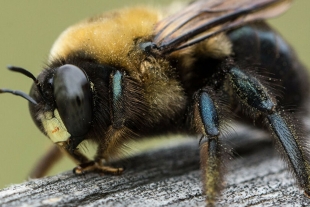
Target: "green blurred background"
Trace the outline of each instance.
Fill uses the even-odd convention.
[[[36,75],[40,72],[42,66],[45,62],[50,48],[57,37],[66,27],[86,17],[108,10],[137,4],[142,2],[153,5],[163,5],[168,4],[173,1],[167,0],[142,1],[138,0],[129,2],[115,0],[112,4],[107,0],[94,0],[87,3],[83,0],[67,1],[60,0],[48,1],[35,0],[29,1],[21,1],[13,0],[11,1],[2,1],[0,11],[0,66],[1,70],[0,81],[0,88],[3,87],[22,90],[28,92],[32,81],[24,76],[10,72],[5,69],[6,65],[10,64],[23,67],[28,69]],[[25,180],[32,167],[39,157],[48,149],[51,144],[49,140],[42,134],[39,131],[33,123],[28,111],[28,103],[24,100],[15,96],[4,94],[0,96],[0,164],[1,168],[0,175],[0,189],[13,183],[19,183]],[[279,18],[271,20],[270,23],[292,44],[299,55],[301,60],[310,68],[310,58],[308,57],[310,53],[310,0],[296,0],[291,9]],[[74,166],[69,160],[65,159],[51,172],[53,174],[67,170],[71,170]]]

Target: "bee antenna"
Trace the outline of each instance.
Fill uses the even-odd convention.
[[[42,98],[45,99],[41,86],[40,82],[38,80],[32,73],[27,70],[23,68],[9,65],[6,67],[11,71],[20,73],[32,79],[34,82]],[[11,91],[14,92],[18,92],[19,94],[17,94],[13,93],[13,94],[21,96],[25,98],[29,101],[36,104],[36,103],[33,98],[32,98],[26,94],[20,91]],[[32,101],[26,98],[24,95],[26,95],[34,101]],[[21,94],[25,94],[23,95],[19,95]],[[11,93],[10,91],[9,93]]]
[[[32,97],[25,93],[21,91],[17,91],[9,89],[0,89],[0,93],[11,93],[11,94],[19,96],[27,100],[33,104],[37,105],[37,103]]]
[[[9,65],[8,64],[7,69],[11,70],[9,71],[17,72],[21,73],[30,78],[35,82],[37,82],[37,80],[33,74],[27,70],[23,68]]]

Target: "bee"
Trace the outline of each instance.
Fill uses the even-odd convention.
[[[201,135],[201,165],[207,204],[213,205],[220,191],[222,178],[223,132],[228,120],[232,119],[246,123],[255,121],[255,125],[269,130],[301,187],[307,196],[310,194],[310,174],[309,157],[302,123],[297,125],[299,117],[295,114],[306,114],[305,104],[308,98],[309,88],[308,74],[288,44],[263,20],[281,14],[290,7],[292,0],[208,0],[199,0],[191,3],[182,10],[169,16],[158,10],[146,7],[135,7],[118,10],[92,17],[68,28],[61,34],[52,47],[46,66],[37,78],[25,68],[9,66],[9,70],[23,74],[34,81],[29,94],[9,89],[0,89],[0,93],[10,93],[20,96],[29,101],[29,108],[32,119],[38,127],[55,145],[32,174],[32,177],[41,177],[54,162],[61,152],[67,154],[77,165],[73,171],[76,175],[91,171],[120,175],[124,170],[109,165],[109,160],[117,156],[124,143],[129,140],[135,140],[168,133],[181,133],[193,135]],[[97,144],[97,151],[95,157],[91,159],[84,155],[79,147],[85,140]],[[285,107],[293,104],[294,108]]]

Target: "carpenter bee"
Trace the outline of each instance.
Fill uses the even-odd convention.
[[[113,11],[87,19],[66,29],[55,42],[51,50],[47,65],[37,78],[24,68],[9,66],[10,70],[30,77],[34,82],[28,95],[20,91],[1,88],[0,92],[18,95],[28,100],[30,112],[34,122],[43,133],[55,143],[55,147],[48,153],[46,158],[31,176],[40,178],[55,161],[61,150],[75,161],[77,166],[73,171],[77,174],[94,171],[120,175],[124,169],[111,167],[108,161],[118,154],[125,141],[169,133],[201,134],[201,159],[207,203],[213,205],[221,187],[223,127],[228,119],[235,119],[246,123],[255,121],[256,126],[267,128],[280,148],[299,184],[304,190],[306,195],[310,195],[310,173],[309,158],[302,124],[295,126],[297,122],[296,112],[306,114],[305,102],[308,98],[309,88],[308,74],[288,44],[263,21],[265,19],[279,15],[290,7],[292,0],[199,0],[191,3],[182,10],[172,15],[166,16],[163,12],[146,7],[136,7]],[[97,144],[97,151],[94,158],[90,159],[81,152],[79,145],[86,140]],[[287,109],[288,104],[295,107]],[[233,113],[237,116],[226,116]]]

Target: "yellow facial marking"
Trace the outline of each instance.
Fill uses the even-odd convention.
[[[51,112],[45,112],[40,118],[41,120],[45,131],[48,136],[54,143],[63,142],[67,141],[70,136],[71,136],[68,132],[60,116],[59,115],[57,108],[54,112],[54,114]]]

